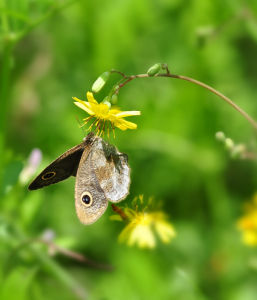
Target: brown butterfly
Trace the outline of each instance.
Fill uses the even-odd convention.
[[[127,155],[119,152],[117,148],[91,133],[89,133],[82,143],[68,150],[54,161],[41,172],[29,186],[29,190],[35,190],[63,180],[71,176],[76,176],[75,191],[75,205],[78,218],[84,224],[92,224],[104,213],[108,205],[108,201],[115,203],[122,201],[129,194],[130,178],[130,169],[128,163],[128,159]]]

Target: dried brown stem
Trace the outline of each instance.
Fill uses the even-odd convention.
[[[128,217],[122,209],[114,204],[111,204],[111,206],[114,212],[120,215],[122,219],[122,220],[127,221],[128,219]]]
[[[83,263],[95,268],[100,269],[108,270],[109,271],[113,270],[113,267],[110,265],[99,263],[94,261],[79,253],[63,248],[59,246],[52,242],[44,240],[45,239],[39,239],[36,241],[46,244],[49,248],[50,246],[50,249],[67,257],[69,257],[81,263]]]
[[[114,73],[116,73],[120,75],[125,78],[127,78],[127,76],[123,73],[120,71],[113,69],[109,72]]]

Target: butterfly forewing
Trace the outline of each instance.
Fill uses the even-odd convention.
[[[39,189],[48,185],[56,183],[65,179],[71,176],[76,176],[78,165],[85,147],[86,147],[85,142],[84,142],[70,149],[63,154],[54,161],[41,172],[33,181],[29,186],[28,189],[31,190]]]

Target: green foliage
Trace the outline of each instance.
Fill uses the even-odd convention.
[[[2,300],[3,299],[10,300],[14,299],[21,300],[28,299],[28,289],[35,275],[35,270],[31,269],[18,267],[13,270],[7,277],[3,283],[2,286],[0,295]]]
[[[143,116],[137,117],[138,130],[129,132],[117,132],[114,142],[121,151],[127,153],[132,170],[131,192],[126,201],[131,201],[138,193],[161,199],[177,231],[177,237],[168,245],[160,245],[150,252],[118,244],[117,238],[123,226],[119,223],[110,221],[111,209],[96,223],[87,227],[80,224],[76,217],[74,205],[74,178],[42,190],[27,192],[27,186],[19,181],[19,175],[31,150],[36,147],[43,151],[43,161],[38,171],[67,149],[81,141],[84,135],[76,120],[86,116],[72,104],[72,95],[83,99],[98,76],[107,70],[116,69],[128,74],[145,73],[155,62],[167,62],[171,72],[190,76],[211,85],[230,97],[253,117],[257,118],[256,94],[257,7],[256,1],[212,0],[185,1],[171,0],[150,1],[146,0],[57,1],[45,0],[0,0],[0,242],[0,299],[86,299],[88,294],[89,299],[193,299],[255,300],[257,292],[257,248],[248,248],[242,244],[236,223],[241,214],[242,203],[251,198],[256,189],[257,175],[255,161],[231,160],[230,156],[214,138],[215,132],[222,131],[235,142],[246,144],[248,150],[256,153],[256,136],[244,118],[218,98],[200,87],[176,79],[158,78],[136,79],[120,90],[117,104],[124,110],[141,110]],[[114,266],[113,272],[91,267],[51,248],[51,242],[64,249],[81,254],[99,263],[107,263]],[[119,77],[114,73],[95,97],[101,102]],[[49,241],[42,239],[42,234],[50,228],[57,236]]]

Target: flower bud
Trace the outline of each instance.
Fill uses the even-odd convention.
[[[232,139],[228,138],[226,138],[225,141],[225,148],[228,150],[233,150],[234,146],[234,143]]]
[[[155,64],[148,69],[147,74],[150,76],[154,76],[154,75],[158,74],[161,69],[162,65],[159,63],[157,63]]]
[[[245,145],[241,144],[239,144],[235,146],[231,153],[231,157],[235,159],[240,158],[245,151],[246,149],[245,150]]]
[[[102,89],[109,78],[110,76],[110,72],[108,71],[103,73],[96,79],[97,80],[93,83],[92,88],[92,92],[97,93]]]
[[[118,100],[118,98],[117,94],[113,94],[111,98],[111,103],[113,104],[117,104]]]
[[[109,97],[107,96],[103,99],[102,103],[108,105],[109,108],[111,108],[111,104],[109,100]]]
[[[225,142],[225,140],[226,138],[224,133],[220,131],[216,133],[215,136],[217,140],[221,142]]]

